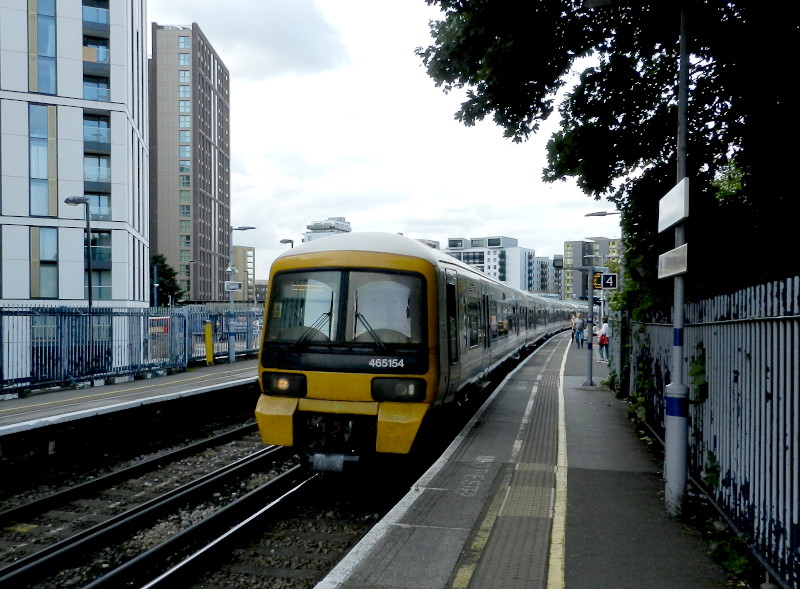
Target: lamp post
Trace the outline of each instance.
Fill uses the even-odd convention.
[[[291,248],[293,248],[293,246],[294,240],[290,239],[281,239],[280,242],[282,244],[291,244]]]
[[[234,310],[233,290],[228,288],[230,304],[230,316],[228,324],[228,353],[229,363],[235,363],[235,332],[233,328],[233,324],[235,315]],[[238,271],[234,268],[233,258],[233,231],[239,231],[252,230],[257,228],[252,226],[242,226],[236,227],[230,226],[229,239],[229,264],[227,270],[230,274],[230,277],[233,278],[233,274]]]
[[[87,311],[88,317],[89,347],[90,353],[89,355],[90,367],[94,367],[94,345],[93,322],[93,287],[92,278],[91,223],[90,198],[85,196],[73,196],[65,199],[64,202],[71,206],[85,205],[86,235],[86,244],[85,253],[86,267],[88,271],[87,282]]]
[[[194,277],[194,265],[197,264],[197,260],[193,259],[188,260],[189,268],[189,288],[187,293],[189,300],[193,300],[192,294],[193,294],[195,284]]]

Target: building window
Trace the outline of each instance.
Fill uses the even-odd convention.
[[[190,83],[190,71],[188,70],[180,70],[179,73],[179,83]]]
[[[29,91],[45,94],[56,94],[56,37],[55,0],[39,0],[35,3],[29,0],[29,11],[36,11],[35,20],[30,25],[35,28],[35,32],[31,31],[29,36],[30,41],[29,50],[30,57],[29,64]]]
[[[190,66],[190,55],[187,53],[180,53],[179,56],[179,65],[182,66]]]
[[[106,144],[110,144],[110,118],[105,116],[85,115],[83,126],[84,130],[83,137],[85,142],[99,143]]]
[[[180,85],[179,88],[179,98],[190,98],[191,96],[191,91],[190,86],[186,85]]]
[[[92,230],[92,261],[94,262],[111,264],[111,231],[96,231]]]
[[[191,247],[191,236],[189,235],[181,235],[180,238],[180,243],[181,247]]]
[[[179,148],[179,157],[182,158],[190,158],[191,156],[191,145],[180,145]]]
[[[93,300],[111,300],[112,289],[111,286],[111,270],[93,270],[92,275],[92,286]],[[88,290],[88,284],[85,284],[85,290]]]
[[[189,160],[180,160],[179,163],[179,172],[191,172],[191,161]]]
[[[91,182],[105,182],[107,183],[111,181],[110,164],[110,157],[105,155],[96,155],[84,154],[84,181]]]
[[[92,76],[84,76],[83,83],[84,95],[84,99],[88,100],[101,101],[106,102],[110,101],[110,87],[108,78]]]
[[[179,193],[179,201],[182,202],[191,202],[191,191],[187,190],[180,190]]]
[[[90,199],[90,212],[92,220],[111,220],[110,194],[98,193],[88,193],[84,195]]]
[[[180,100],[179,103],[179,112],[191,112],[191,101],[185,100]]]
[[[185,234],[191,233],[191,221],[185,220],[180,220],[179,223],[179,231],[182,233],[187,233]]]
[[[89,23],[93,23],[107,25],[109,24],[109,17],[108,0],[83,0],[82,20]]]
[[[51,200],[50,195],[52,181],[56,178],[50,178],[51,169],[55,170],[56,150],[51,139],[55,138],[56,118],[55,107],[31,104],[29,108],[29,163],[30,215],[35,216],[54,216],[55,212],[51,212]]]
[[[53,299],[58,298],[58,230],[54,228],[42,228],[32,227],[30,236],[31,256],[31,298],[44,298]]]
[[[189,131],[188,131],[183,130],[179,131],[179,142],[183,143],[187,143],[191,142],[191,132]]]
[[[191,128],[191,117],[188,115],[180,115],[179,118],[179,127],[184,128]]]
[[[106,64],[110,64],[109,39],[85,36],[83,38],[83,60],[86,62]]]
[[[179,205],[180,209],[180,216],[183,217],[191,217],[191,206],[189,205]]]
[[[178,48],[185,49],[189,48],[190,46],[190,37],[186,36],[180,36],[178,39]]]
[[[191,185],[190,176],[188,175],[180,175],[180,187],[190,187]]]

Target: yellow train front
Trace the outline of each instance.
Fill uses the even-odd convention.
[[[353,233],[319,239],[287,251],[274,262],[270,272],[259,372],[262,393],[255,412],[263,443],[297,447],[309,456],[318,470],[341,470],[344,462],[377,453],[408,454],[426,414],[433,406],[452,402],[470,381],[474,381],[545,328],[520,330],[520,316],[542,321],[543,309],[526,308],[510,291],[450,257],[409,238],[391,234]],[[508,317],[498,316],[505,308]]]

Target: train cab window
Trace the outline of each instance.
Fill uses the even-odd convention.
[[[375,272],[354,271],[349,274],[347,317],[345,328],[345,341],[379,344],[418,344],[423,342],[424,307],[423,300],[423,281],[421,277],[413,275]]]
[[[266,340],[291,342],[306,341],[329,341],[333,339],[337,330],[338,312],[340,297],[341,272],[333,271],[316,271],[281,274],[275,276],[268,312]]]

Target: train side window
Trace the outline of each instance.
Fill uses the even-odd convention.
[[[468,339],[468,344],[470,348],[476,348],[479,344],[479,322],[480,306],[478,300],[470,300],[467,304],[467,317]]]
[[[448,351],[450,364],[458,364],[458,346],[457,313],[458,307],[456,293],[456,285],[448,283],[446,286],[446,308],[447,318],[448,340]]]

